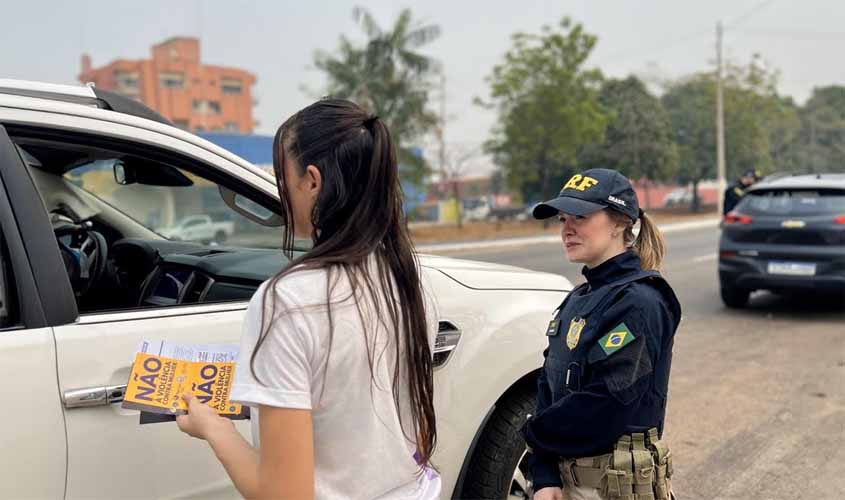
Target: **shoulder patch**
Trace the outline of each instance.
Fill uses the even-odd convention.
[[[609,356],[619,350],[633,341],[636,337],[624,322],[610,330],[611,331],[599,339],[598,344],[607,356]]]

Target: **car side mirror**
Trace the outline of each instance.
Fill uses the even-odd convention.
[[[137,183],[137,177],[133,167],[128,166],[121,161],[116,161],[113,166],[114,178],[116,183],[120,185],[127,185]]]

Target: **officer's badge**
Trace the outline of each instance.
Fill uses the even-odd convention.
[[[580,337],[582,331],[586,323],[585,319],[574,319],[570,321],[569,329],[567,334],[566,341],[567,345],[570,350],[574,350],[578,344]]]

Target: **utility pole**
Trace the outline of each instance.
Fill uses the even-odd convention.
[[[718,21],[716,28],[716,58],[717,63],[716,74],[716,126],[717,152],[717,182],[719,191],[718,200],[718,206],[719,214],[723,214],[724,200],[724,194],[727,186],[726,181],[725,147],[724,128],[723,77],[722,39],[723,35],[722,22]]]
[[[440,81],[440,111],[438,132],[439,150],[439,161],[441,184],[447,180],[447,170],[446,147],[445,138],[446,116],[446,81],[445,72],[441,70]]]
[[[450,166],[446,148],[445,131],[446,123],[447,119],[446,108],[447,95],[446,90],[446,80],[445,71],[441,69],[440,78],[440,111],[438,132],[440,173],[441,180],[440,185],[442,187],[451,186],[455,205],[456,221],[458,228],[462,228],[462,212],[458,172],[455,168],[454,164]],[[453,163],[460,160],[452,155],[451,160]]]

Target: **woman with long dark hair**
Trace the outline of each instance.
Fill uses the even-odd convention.
[[[279,128],[274,141],[274,165],[286,227],[282,245],[291,263],[259,288],[248,307],[231,399],[251,406],[254,446],[245,441],[230,422],[189,396],[189,414],[178,418],[179,427],[191,436],[207,440],[242,495],[251,498],[438,498],[440,479],[429,464],[437,439],[433,403],[432,356],[436,322],[430,293],[426,293],[404,219],[394,143],[384,122],[347,100],[323,99],[297,112]],[[294,238],[313,240],[313,249],[293,259]]]

